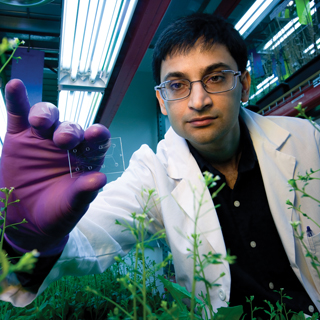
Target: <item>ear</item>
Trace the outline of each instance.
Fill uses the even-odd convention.
[[[160,107],[161,113],[164,115],[168,115],[167,112],[165,105],[165,103],[163,99],[162,99],[159,91],[157,89],[156,94],[156,96],[158,100]]]
[[[247,102],[249,98],[250,90],[251,81],[251,77],[248,71],[246,70],[241,76],[241,81],[240,79],[242,86],[242,90],[241,101],[243,102]]]

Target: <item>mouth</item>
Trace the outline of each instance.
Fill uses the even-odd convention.
[[[190,123],[192,126],[197,127],[201,127],[211,125],[213,121],[217,119],[219,117],[208,116],[204,116],[206,117],[199,117],[193,118],[187,122]]]

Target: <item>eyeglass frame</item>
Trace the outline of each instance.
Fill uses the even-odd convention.
[[[168,101],[175,101],[185,99],[189,97],[191,93],[192,88],[191,84],[195,83],[196,82],[201,82],[202,86],[206,92],[210,94],[214,94],[226,92],[231,91],[236,88],[237,82],[235,78],[233,87],[227,90],[215,92],[210,92],[206,89],[206,85],[203,81],[204,78],[211,75],[212,74],[222,72],[233,73],[234,78],[241,76],[241,71],[227,70],[222,70],[220,71],[216,71],[208,74],[201,79],[202,80],[191,81],[187,79],[181,79],[169,80],[165,81],[154,87],[154,91],[159,91],[161,96],[163,100]],[[165,89],[165,84],[177,80],[185,80],[189,82],[189,94],[186,96],[182,98],[175,99],[169,100],[164,98],[162,94],[161,89]]]

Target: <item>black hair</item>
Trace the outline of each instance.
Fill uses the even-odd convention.
[[[201,13],[196,13],[194,14],[180,18],[167,27],[161,34],[156,42],[153,54],[152,67],[154,80],[158,85],[160,82],[160,74],[161,64],[166,58],[169,55],[177,53],[186,53],[193,48],[195,44],[198,40],[202,41],[202,45],[204,49],[211,48],[213,44],[217,43],[226,46],[234,60],[236,61],[239,71],[243,72],[246,70],[247,60],[247,48],[245,43],[238,31],[234,29],[233,25],[220,16]]]

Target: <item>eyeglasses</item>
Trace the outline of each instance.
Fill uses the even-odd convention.
[[[155,90],[159,91],[161,96],[163,100],[169,101],[180,100],[186,98],[190,95],[191,91],[191,84],[197,82],[201,82],[203,87],[206,92],[212,94],[225,92],[233,90],[236,86],[236,78],[241,75],[241,71],[236,72],[232,70],[221,70],[223,71],[214,72],[203,77],[202,80],[192,81],[185,79],[168,80],[154,87]]]

